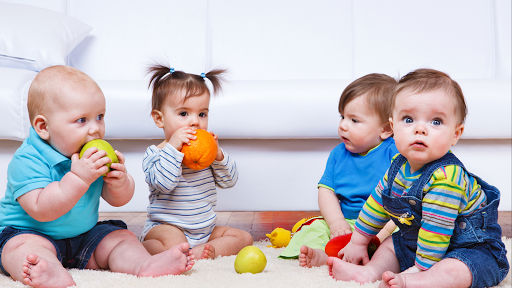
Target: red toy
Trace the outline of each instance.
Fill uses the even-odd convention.
[[[346,234],[338,236],[333,238],[326,244],[325,249],[326,254],[330,257],[336,257],[338,256],[338,252],[346,246],[350,241],[352,234],[353,233],[348,233],[350,234]],[[379,238],[375,237],[373,237],[368,245],[368,253],[370,260],[373,255],[379,246],[380,242]]]

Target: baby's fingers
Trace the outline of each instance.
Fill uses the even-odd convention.
[[[115,150],[115,153],[118,159],[118,161],[120,164],[124,164],[125,162],[125,158],[123,154],[117,150]],[[117,169],[115,170],[119,170],[121,169]],[[115,164],[114,162],[113,164]]]
[[[218,140],[218,135],[217,135],[211,131],[208,132],[213,136],[214,140]]]

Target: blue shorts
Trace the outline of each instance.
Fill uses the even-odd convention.
[[[0,271],[7,276],[11,276],[4,268],[1,262],[1,256],[5,243],[15,236],[23,234],[32,234],[44,237],[54,245],[57,253],[57,257],[62,264],[64,268],[73,268],[84,269],[96,248],[104,237],[116,230],[127,229],[126,225],[123,221],[117,220],[100,221],[90,230],[76,237],[67,239],[55,240],[41,233],[31,230],[20,230],[7,226],[0,234]]]

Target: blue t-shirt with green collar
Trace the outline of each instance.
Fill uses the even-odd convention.
[[[335,192],[339,200],[341,209],[343,214],[346,219],[357,219],[358,215],[367,199],[384,175],[389,167],[392,159],[398,152],[393,138],[389,137],[372,149],[364,156],[347,150],[344,143],[339,144],[330,153],[323,176],[319,182],[318,187],[323,187]]]
[[[17,200],[21,196],[30,191],[46,187],[50,183],[61,180],[64,175],[70,171],[71,165],[71,160],[53,149],[47,142],[40,138],[33,128],[30,128],[29,136],[17,150],[8,166],[8,181],[5,195],[0,202],[0,232],[7,226],[22,230],[26,229],[35,230],[56,240],[75,237],[93,228],[97,223],[99,214],[98,210],[103,184],[103,177],[99,177],[96,181],[92,183],[88,190],[71,210],[56,220],[47,222],[40,222],[34,219],[26,213]]]

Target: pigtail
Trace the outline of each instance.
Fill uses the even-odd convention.
[[[147,74],[152,74],[148,87],[149,89],[153,84],[153,90],[155,90],[160,85],[162,78],[164,78],[170,72],[170,68],[167,67],[161,64],[157,64],[150,66],[147,70]]]
[[[224,79],[223,75],[226,71],[226,69],[216,69],[206,73],[201,73],[201,75],[191,74],[181,71],[177,71],[173,68],[159,63],[155,63],[147,68],[147,74],[151,76],[149,83],[148,88],[152,88],[152,110],[160,110],[164,102],[167,97],[172,97],[181,91],[185,91],[182,101],[184,102],[190,97],[201,95],[206,92],[208,92],[208,87],[204,79],[208,78],[212,84],[213,94],[221,91]]]
[[[212,84],[213,88],[213,94],[217,94],[217,92],[221,92],[222,90],[222,84],[225,80],[224,74],[227,72],[227,69],[215,69],[205,74],[205,77],[209,79]]]
[[[162,106],[165,99],[165,90],[167,89],[162,89],[163,84],[167,81],[163,81],[166,76],[170,73],[170,69],[162,64],[156,63],[156,64],[149,66],[146,73],[151,75],[149,83],[148,88],[152,88],[152,110],[160,110],[161,106]]]

